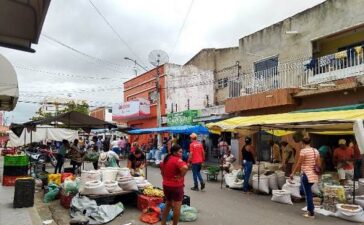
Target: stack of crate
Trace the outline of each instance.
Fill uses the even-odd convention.
[[[14,186],[15,184],[16,179],[26,177],[28,176],[29,163],[29,159],[28,156],[24,155],[8,155],[4,157],[3,180],[2,184],[4,185],[2,186]]]

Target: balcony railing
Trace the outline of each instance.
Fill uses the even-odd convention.
[[[362,46],[347,50],[333,54],[313,59],[302,59],[280,64],[276,67],[261,71],[242,75],[238,77],[233,77],[229,79],[229,98],[258,93],[277,89],[288,88],[294,88],[317,84],[356,76],[364,75],[364,50]]]

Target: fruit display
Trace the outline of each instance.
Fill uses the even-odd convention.
[[[143,192],[143,194],[149,197],[164,197],[164,193],[163,190],[155,188],[152,187],[154,186],[148,186],[150,187],[146,187]]]

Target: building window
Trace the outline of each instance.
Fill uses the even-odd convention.
[[[223,87],[223,79],[218,79],[218,89],[222,89]]]
[[[108,111],[108,113],[112,113],[112,108],[109,108]]]
[[[278,61],[278,57],[270,57],[272,58],[265,59],[254,63],[254,67],[255,77],[259,79],[265,79],[273,77],[275,75],[277,75]]]
[[[228,78],[224,78],[223,81],[223,86],[224,88],[228,86]]]
[[[151,104],[153,104],[157,102],[157,92],[155,91],[150,91],[148,94],[148,98]]]

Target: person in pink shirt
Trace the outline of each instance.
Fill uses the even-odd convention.
[[[121,136],[119,141],[118,142],[118,146],[120,149],[122,157],[125,157],[126,153],[126,143],[125,139],[127,138],[123,139],[125,138]]]
[[[190,135],[192,143],[190,145],[190,151],[189,162],[192,166],[193,177],[194,181],[194,187],[191,188],[191,190],[198,191],[199,189],[198,185],[198,181],[200,181],[202,191],[205,187],[205,182],[204,182],[200,172],[202,167],[202,165],[205,160],[205,154],[203,146],[198,140],[197,142],[197,136],[194,132]]]

